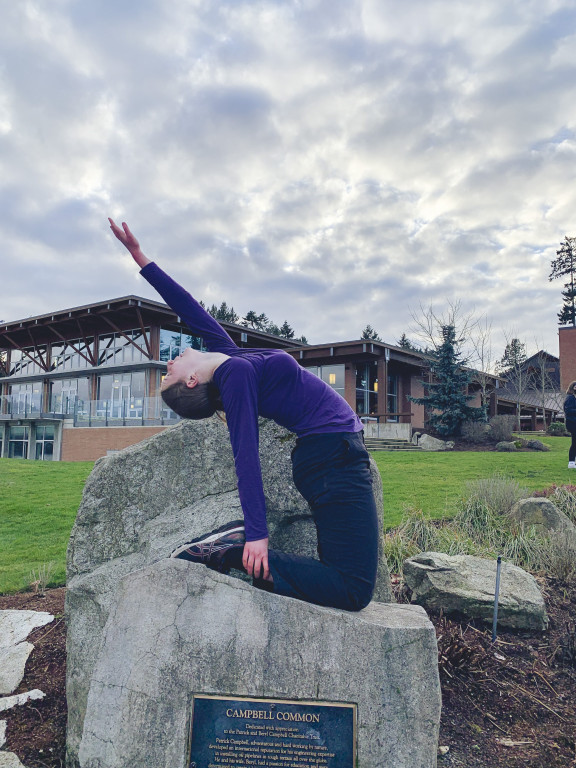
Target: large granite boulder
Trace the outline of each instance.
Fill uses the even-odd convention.
[[[68,663],[67,667],[68,727],[68,766],[75,766],[92,672],[101,647],[102,634],[120,582],[125,575],[168,557],[174,546],[232,520],[242,517],[232,453],[225,424],[216,417],[199,422],[185,421],[139,444],[99,460],[86,483],[83,498],[69,543],[67,562]],[[306,503],[294,487],[291,477],[290,453],[296,438],[270,421],[262,420],[260,427],[260,452],[272,547],[309,556],[316,556],[315,528]],[[381,554],[375,600],[385,602],[393,601],[387,567]],[[371,462],[375,496],[381,521],[383,511],[381,479],[375,464]]]
[[[365,768],[435,768],[441,702],[434,627],[418,606],[372,603],[360,613],[346,613],[257,590],[238,580],[180,560],[163,560],[123,578],[102,637],[99,657],[93,672],[78,760],[80,768],[187,768],[187,747],[192,695],[199,694],[241,698],[237,705],[242,710],[265,704],[267,699],[357,703],[358,716],[358,764]],[[227,731],[213,723],[221,742],[231,738],[234,765],[244,765],[239,753],[250,755],[249,765],[255,765],[263,745],[253,727],[237,720],[231,723],[243,730]],[[219,739],[212,737],[205,750],[214,755]],[[280,764],[262,752],[260,765]],[[301,738],[319,738],[303,728]],[[290,739],[280,746],[292,747]],[[228,734],[242,734],[234,740]]]
[[[431,612],[483,620],[487,622],[492,622],[496,579],[496,561],[477,557],[461,555],[452,556],[436,552],[424,552],[406,560],[404,564],[404,576],[406,584],[412,591],[412,601],[423,606]],[[502,562],[499,597],[498,624],[504,628],[546,630],[548,620],[542,595],[533,576],[516,566]]]
[[[546,498],[533,497],[519,500],[512,508],[508,514],[511,519],[523,526],[535,528],[537,532],[543,535],[548,535],[553,532],[558,532],[562,531],[568,533],[576,539],[576,527],[568,517],[555,506],[553,502]]]

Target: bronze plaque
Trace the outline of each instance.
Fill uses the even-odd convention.
[[[192,707],[189,768],[356,768],[356,733],[357,705],[351,703],[229,697],[198,694],[193,696]]]

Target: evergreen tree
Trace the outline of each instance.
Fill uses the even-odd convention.
[[[382,341],[376,330],[375,331],[369,323],[362,332],[361,339],[364,340]]]
[[[397,340],[396,345],[401,348],[420,352],[422,351],[417,345],[413,344],[411,340],[407,337],[404,331],[399,340]]]
[[[295,334],[294,335],[294,331],[288,323],[287,321],[284,321],[283,325],[281,326],[279,336],[288,339],[293,339]]]
[[[512,338],[506,345],[503,356],[496,364],[496,369],[499,374],[508,377],[514,376],[523,366],[527,359],[526,345],[517,338]]]
[[[441,327],[443,341],[437,349],[436,354],[430,361],[430,381],[424,381],[426,395],[421,398],[408,397],[413,402],[426,406],[429,411],[428,424],[443,436],[459,435],[461,424],[466,421],[484,420],[484,408],[474,408],[466,404],[475,396],[466,394],[468,384],[472,375],[463,368],[464,362],[459,351],[455,328],[452,324]]]
[[[576,328],[576,287],[575,283],[576,263],[576,237],[571,237],[566,236],[559,250],[556,253],[558,257],[551,262],[551,271],[549,277],[549,281],[562,277],[569,276],[568,282],[564,283],[564,290],[562,291],[563,303],[561,311],[558,315],[559,323],[563,325],[570,324]]]
[[[259,314],[255,313],[254,311],[250,310],[243,319],[242,324],[246,327],[250,327],[256,330],[266,331],[267,326],[271,323],[265,313]]]

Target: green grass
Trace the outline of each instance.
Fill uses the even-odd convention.
[[[54,563],[54,569],[50,584],[54,586],[65,584],[65,554],[70,533],[81,498],[83,486],[93,466],[93,462],[48,462],[7,459],[0,459],[0,594],[22,590],[32,581],[31,573],[50,563]]]
[[[0,459],[0,594],[24,589],[32,580],[31,573],[50,563],[55,563],[50,585],[64,585],[66,547],[85,481],[93,466],[93,462],[46,462]],[[390,528],[398,525],[406,508],[422,509],[425,515],[433,517],[452,515],[456,512],[467,481],[491,477],[497,474],[515,479],[528,490],[540,489],[552,484],[576,483],[576,472],[567,470],[568,438],[545,437],[545,441],[551,448],[550,452],[497,453],[493,452],[418,452],[410,453],[376,452],[372,454],[381,472],[384,489],[385,527]]]
[[[569,438],[559,437],[546,437],[542,440],[552,449],[548,452],[532,452],[502,453],[490,451],[482,452],[373,452],[372,456],[377,464],[382,478],[384,490],[384,524],[387,529],[398,526],[406,508],[422,509],[427,516],[436,517],[451,515],[456,512],[467,481],[491,477],[497,474],[514,479],[527,490],[536,490],[552,484],[576,484],[576,471],[567,469]]]

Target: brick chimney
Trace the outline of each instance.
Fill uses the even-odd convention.
[[[569,326],[559,328],[559,348],[560,370],[560,382],[562,390],[566,390],[571,381],[576,381],[576,327]]]

